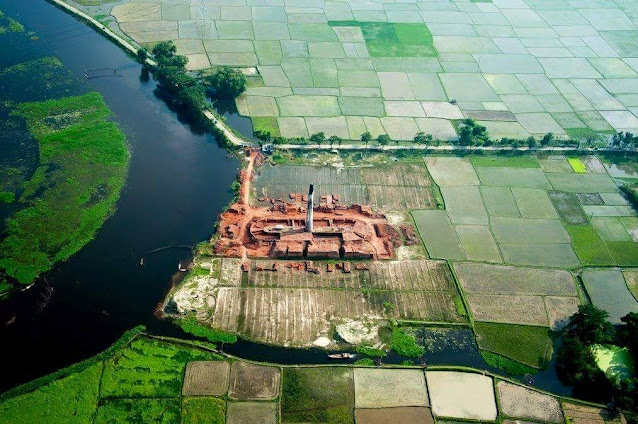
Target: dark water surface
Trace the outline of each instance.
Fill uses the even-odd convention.
[[[40,282],[34,288],[0,303],[0,340],[5,359],[0,362],[0,392],[93,355],[114,343],[125,330],[144,323],[152,332],[171,335],[182,335],[172,325],[155,318],[154,311],[167,292],[172,274],[176,271],[178,262],[189,259],[190,250],[182,247],[168,248],[149,255],[149,251],[167,246],[192,246],[209,237],[216,217],[232,197],[230,186],[238,171],[239,161],[216,146],[211,136],[195,134],[153,94],[154,83],[140,81],[140,67],[117,47],[75,19],[42,0],[0,0],[0,9],[37,33],[40,39],[32,42],[20,41],[18,48],[0,43],[0,68],[43,56],[56,56],[80,79],[88,69],[114,68],[124,77],[93,78],[81,83],[101,93],[127,137],[132,152],[127,184],[118,203],[118,210],[103,226],[93,241],[46,276],[46,280],[55,290],[50,302],[41,312],[40,305],[45,285]],[[446,332],[435,350],[427,350],[426,359],[428,364],[462,365],[490,369],[481,359],[470,330]],[[320,349],[298,350],[277,348],[240,341],[224,350],[245,358],[282,363],[326,363],[326,353]],[[553,367],[535,377],[535,385],[564,395],[568,391],[557,379]],[[241,133],[251,133],[250,121],[228,114],[228,121]],[[404,359],[391,354],[383,361],[397,363]],[[139,268],[140,257],[145,257],[145,268]],[[442,337],[439,331],[433,337]],[[13,324],[5,325],[12,318]]]

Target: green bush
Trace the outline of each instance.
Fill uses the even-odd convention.
[[[414,336],[405,332],[402,328],[397,327],[393,329],[392,334],[391,349],[400,355],[408,357],[421,357],[425,352],[425,348],[417,344]]]
[[[373,357],[384,357],[388,354],[385,350],[373,347],[373,346],[367,344],[363,344],[356,347],[356,352],[362,354]]]
[[[223,331],[214,329],[203,325],[198,322],[195,317],[189,316],[177,321],[178,325],[182,328],[182,330],[197,337],[202,337],[213,343],[220,342],[220,343],[231,344],[237,342],[237,336]]]
[[[491,366],[507,372],[509,374],[518,376],[528,374],[534,374],[538,372],[538,370],[524,364],[494,353],[485,350],[481,350],[481,355],[487,364]]]

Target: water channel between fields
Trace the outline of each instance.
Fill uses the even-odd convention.
[[[81,80],[89,69],[117,69],[120,77],[92,78],[86,81],[91,89],[101,93],[128,140],[131,156],[128,178],[116,211],[87,246],[45,276],[55,291],[51,301],[41,312],[39,306],[43,284],[0,303],[0,339],[4,347],[5,359],[0,365],[0,392],[93,355],[109,346],[125,331],[138,324],[145,324],[152,333],[183,337],[181,331],[154,316],[155,307],[163,300],[178,262],[190,259],[190,249],[181,247],[169,248],[147,255],[152,250],[167,246],[192,246],[209,237],[216,218],[233,196],[230,187],[238,172],[239,160],[218,147],[210,135],[195,134],[153,94],[154,82],[140,79],[141,67],[116,46],[83,24],[43,0],[0,0],[0,10],[36,33],[40,39],[14,46],[0,45],[1,68],[44,56],[55,56]],[[426,364],[462,365],[499,372],[483,363],[469,328],[449,331],[432,330],[427,340],[434,340],[425,356]],[[287,364],[328,362],[325,352],[319,349],[299,350],[274,347],[241,341],[225,348],[226,352],[249,359]],[[556,379],[554,368],[551,364],[549,369],[536,375],[534,386],[564,395],[570,391]],[[250,120],[226,113],[230,125],[240,133],[251,134]],[[384,363],[399,363],[404,359],[390,353]],[[139,268],[139,258],[145,256],[145,267]],[[12,319],[14,324],[3,325]]]

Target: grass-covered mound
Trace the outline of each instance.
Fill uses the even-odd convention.
[[[22,284],[30,284],[40,274],[51,269],[56,262],[65,260],[89,242],[106,219],[113,212],[125,179],[129,155],[127,150],[124,136],[116,124],[107,120],[110,112],[99,93],[94,92],[84,95],[46,101],[20,104],[15,113],[26,120],[29,130],[39,143],[39,165],[29,181],[24,184],[24,190],[18,200],[23,208],[7,221],[5,237],[0,244],[0,269]]]
[[[482,349],[502,356],[513,360],[534,368],[542,368],[546,363],[551,354],[551,349],[552,343],[550,330],[546,327],[480,322],[475,322],[474,326],[479,346]]]

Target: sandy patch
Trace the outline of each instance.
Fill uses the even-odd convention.
[[[336,330],[340,337],[350,344],[357,345],[366,342],[370,343],[377,340],[379,326],[371,322],[356,320],[344,319],[341,323],[336,326]]]
[[[428,371],[426,375],[432,406],[433,413],[437,416],[484,420],[495,420],[497,416],[497,411],[492,378],[480,374],[448,371]]]

